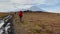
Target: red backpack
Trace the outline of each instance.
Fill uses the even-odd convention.
[[[20,11],[19,14],[19,16],[23,16],[23,11]]]

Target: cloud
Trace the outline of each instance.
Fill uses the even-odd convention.
[[[10,1],[6,0],[0,0],[0,12],[6,12],[17,11],[21,9],[27,9],[31,7],[32,6],[34,5],[22,5],[14,3],[9,0]]]
[[[11,2],[18,4],[39,4],[44,2],[46,0],[11,0]]]
[[[21,5],[8,3],[3,3],[1,4],[0,5],[0,12],[10,12],[14,11],[12,12],[20,11],[22,9],[27,9],[33,6],[34,5]]]
[[[44,3],[44,4],[49,5],[55,5],[59,3],[60,3],[60,0],[46,0]]]
[[[55,5],[60,2],[60,0],[11,0],[12,3],[23,5],[22,4],[30,5],[28,4],[36,4],[34,5],[38,4],[42,4],[51,5]]]
[[[56,13],[60,13],[60,6],[49,6],[51,7],[41,8],[47,11],[45,12],[51,12]]]
[[[35,5],[42,5],[43,4],[44,7],[43,8],[47,10],[53,10],[51,9],[53,7],[53,9],[55,9],[56,11],[58,11],[58,9],[59,9],[58,6],[56,10],[53,6],[57,5],[58,3],[60,3],[60,0],[0,0],[0,12],[4,11],[3,12],[6,12],[7,11],[8,12],[8,11],[16,11],[21,9],[27,9]],[[45,6],[45,5],[47,5]],[[40,6],[39,7],[40,7]],[[42,8],[42,7],[41,7]],[[45,8],[44,7],[45,7]],[[51,7],[51,8],[50,8]]]

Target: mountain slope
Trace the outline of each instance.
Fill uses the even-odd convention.
[[[43,11],[43,10],[39,8],[41,7],[36,6],[33,6],[27,10],[38,11]]]

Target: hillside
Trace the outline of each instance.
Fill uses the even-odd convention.
[[[51,13],[41,12],[24,12],[23,18],[23,22],[21,23],[20,24],[18,13],[14,14],[13,25],[14,23],[14,30],[15,34],[60,34],[60,14],[55,13]],[[0,14],[1,14],[1,13],[0,12]]]
[[[0,13],[0,18],[6,16],[8,14],[6,13]]]
[[[15,33],[18,34],[59,34],[60,32],[60,14],[51,13],[41,12],[42,13],[38,12],[25,12],[23,18],[23,22],[21,24],[19,21],[19,17],[17,17],[18,15],[17,16],[18,12],[15,16],[15,24],[14,22],[15,28]]]

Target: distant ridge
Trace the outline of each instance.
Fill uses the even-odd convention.
[[[43,10],[36,6],[33,6],[27,10],[36,11],[43,11]]]

